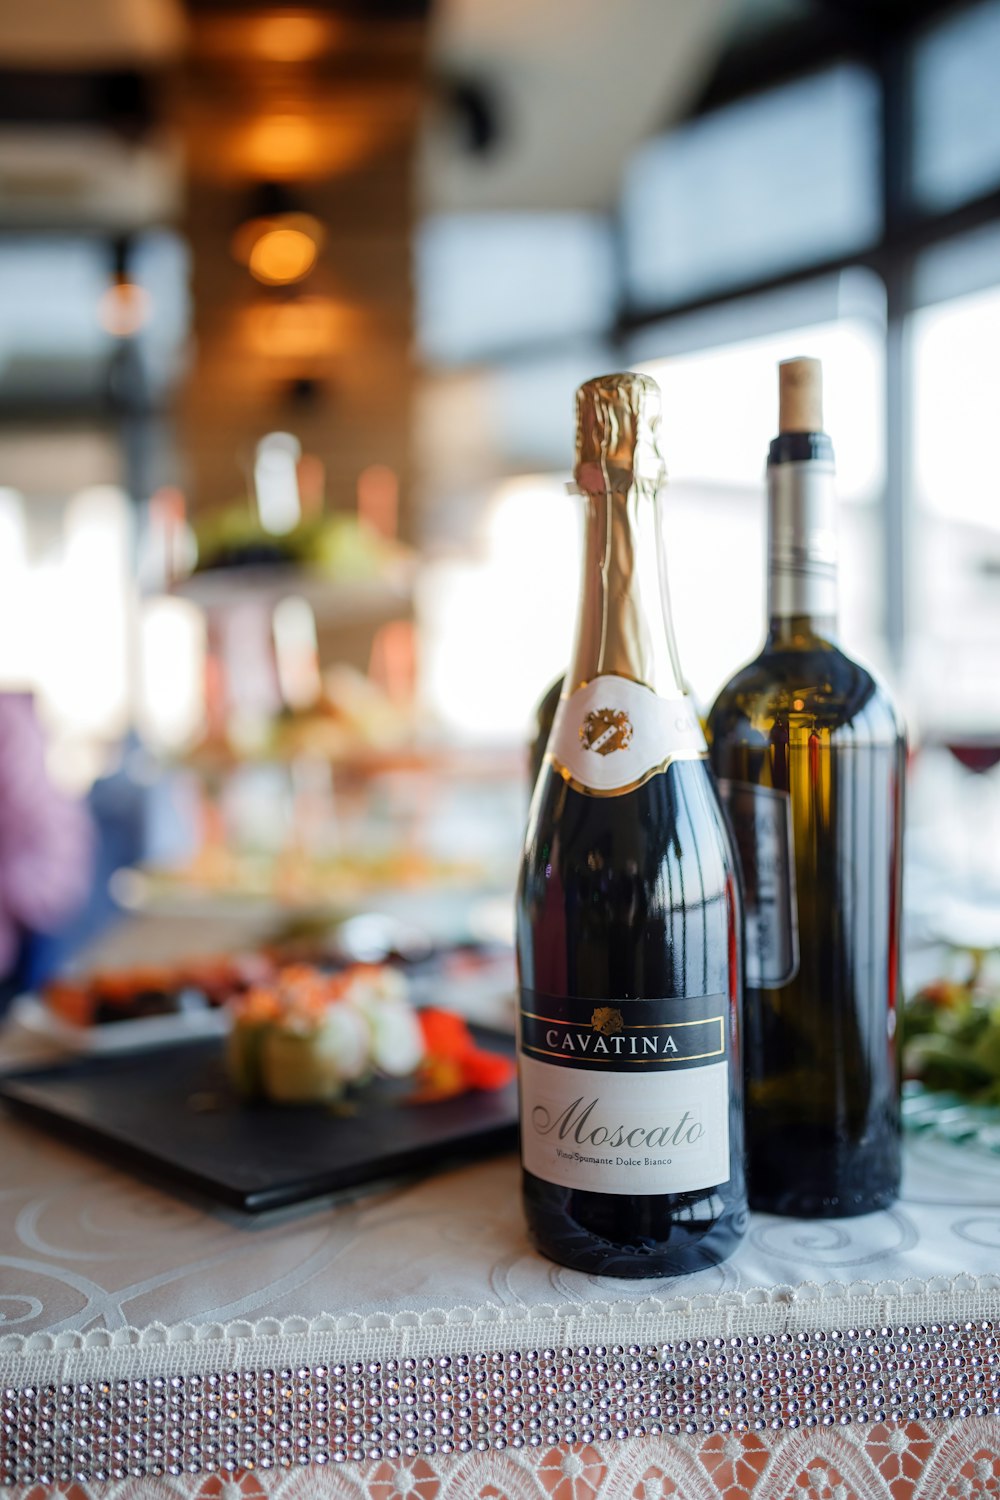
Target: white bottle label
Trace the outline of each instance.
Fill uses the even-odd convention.
[[[699,758],[707,753],[703,732],[690,699],[683,695],[668,700],[657,695],[649,687],[622,676],[607,674],[593,679],[560,702],[548,743],[548,756],[561,775],[583,790],[609,795],[631,790],[677,759]]]
[[[727,1045],[729,1007],[725,995],[665,1000],[595,1002],[547,996],[523,989],[521,1003],[520,1054],[521,1141],[524,1167],[538,1178],[567,1187],[608,1194],[647,1195],[705,1190],[730,1180],[730,1090]]]

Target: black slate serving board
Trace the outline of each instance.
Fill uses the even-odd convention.
[[[249,1213],[275,1209],[389,1178],[436,1169],[466,1159],[513,1148],[517,1141],[517,1083],[495,1092],[479,1092],[436,1103],[406,1103],[413,1081],[376,1081],[340,1107],[244,1105],[228,1083],[218,1039],[147,1052],[96,1059],[0,1077],[0,1097],[11,1110],[74,1144],[84,1146],[119,1164],[151,1171]],[[513,1056],[514,1037],[472,1025],[477,1044]]]

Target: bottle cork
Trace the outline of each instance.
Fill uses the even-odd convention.
[[[822,365],[817,358],[799,357],[779,362],[779,433],[806,432],[823,432],[822,393]]]

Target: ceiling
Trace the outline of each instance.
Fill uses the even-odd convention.
[[[162,70],[183,55],[196,21],[200,34],[213,16],[222,27],[244,18],[306,11],[335,26],[376,22],[385,35],[429,12],[428,103],[418,151],[419,199],[428,211],[514,209],[602,209],[614,203],[623,160],[638,140],[677,117],[703,84],[732,19],[752,0],[629,0],[627,7],[596,0],[351,0],[291,7],[230,0],[53,0],[36,0],[0,10],[0,66],[9,84],[0,130],[0,180],[6,167],[19,184],[15,217],[24,222],[34,209],[23,176],[35,155],[49,184],[58,184],[60,153],[67,153],[66,180],[77,181],[82,141],[72,139],[81,120],[95,125],[107,92],[92,81],[126,69],[139,73]],[[119,198],[91,184],[67,207],[70,217]],[[60,220],[47,187],[43,219]],[[24,146],[40,122],[49,139]],[[168,200],[164,193],[148,196],[151,208]],[[90,175],[99,174],[103,154],[97,152]],[[336,81],[338,95],[350,80]],[[37,76],[19,80],[22,69]]]
[[[431,64],[436,75],[451,89],[430,112],[419,155],[422,200],[429,210],[559,209],[607,209],[615,202],[624,160],[637,142],[679,116],[704,83],[738,6],[730,0],[631,0],[625,5],[593,0],[437,0],[431,12]],[[467,98],[470,85],[494,130],[486,145],[476,150],[456,120],[455,95]]]

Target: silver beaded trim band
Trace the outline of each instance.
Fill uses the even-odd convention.
[[[1000,1416],[1000,1324],[987,1321],[707,1338],[650,1344],[513,1350],[196,1374],[4,1389],[0,1454],[3,1484],[103,1481],[136,1476],[248,1470],[345,1461],[625,1439],[634,1435],[758,1431],[840,1424]]]

